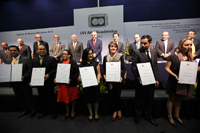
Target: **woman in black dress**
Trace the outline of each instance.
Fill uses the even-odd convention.
[[[95,115],[95,117],[94,117],[97,122],[99,120],[98,109],[98,105],[99,105],[98,103],[100,99],[100,89],[99,85],[96,86],[94,86],[83,88],[83,95],[87,104],[89,111],[90,114],[88,119],[89,119],[90,123],[93,119],[92,104],[93,103],[94,103]],[[98,85],[100,83],[100,79],[101,75],[100,70],[100,66],[98,62],[93,59],[93,50],[89,48],[87,48],[83,51],[82,60],[82,64],[81,62],[80,67],[88,67],[93,66],[94,68],[95,73],[97,77],[97,79]]]
[[[113,110],[113,114],[111,118],[112,122],[113,121],[115,120],[117,115],[118,115],[118,119],[120,119],[122,118],[121,105],[121,92],[123,85],[122,81],[124,80],[124,76],[126,71],[126,67],[125,66],[123,54],[119,53],[117,53],[118,46],[117,43],[113,42],[110,42],[108,46],[109,52],[105,57],[104,55],[103,66],[103,73],[105,80],[106,78],[106,62],[121,62],[121,80],[118,82],[107,82],[108,90],[109,90],[109,94],[111,98],[111,103]]]
[[[169,73],[169,77],[167,83],[167,88],[166,92],[169,96],[167,103],[167,107],[169,123],[174,127],[176,127],[177,126],[172,117],[172,112],[173,106],[174,104],[174,116],[177,121],[182,125],[185,126],[185,125],[181,119],[179,117],[179,113],[181,105],[181,102],[185,96],[192,96],[191,95],[191,85],[183,84],[179,84],[178,82],[179,78],[178,78],[180,63],[182,61],[193,61],[192,53],[191,52],[192,44],[193,44],[192,40],[188,38],[184,38],[179,42],[178,49],[179,51],[174,54],[173,54],[167,58],[167,62],[165,68],[165,70]],[[183,89],[183,87],[187,95],[183,96],[184,95],[179,95],[177,94],[177,90]]]

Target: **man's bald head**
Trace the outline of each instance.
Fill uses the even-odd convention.
[[[137,44],[140,40],[140,35],[139,34],[135,34],[134,39]]]
[[[75,42],[77,41],[77,36],[74,34],[72,34],[71,37],[72,41]]]
[[[41,42],[42,38],[40,34],[36,34],[35,37],[36,40],[40,42]]]
[[[8,49],[8,44],[6,42],[2,42],[1,45],[3,49]]]
[[[17,41],[17,42],[20,46],[24,43],[22,39],[20,37]]]

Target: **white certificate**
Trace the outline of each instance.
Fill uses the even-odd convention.
[[[152,68],[149,62],[145,63],[138,63],[137,66],[139,73],[141,79],[142,85],[155,84],[156,83],[155,78],[153,73]]]
[[[0,82],[10,82],[11,78],[11,65],[9,64],[0,64]]]
[[[34,68],[32,69],[31,84],[33,86],[44,86],[44,82],[45,70],[47,68]]]
[[[64,64],[58,63],[57,68],[56,79],[56,83],[69,83],[69,79],[70,73],[71,64]]]
[[[116,82],[121,81],[121,62],[106,62],[106,81],[109,82]]]
[[[14,82],[18,81],[22,81],[21,77],[22,79],[22,70],[23,64],[12,64],[12,68],[11,81]]]
[[[83,88],[91,86],[98,85],[98,84],[96,76],[94,69],[94,67],[92,66],[88,67],[83,67],[79,68],[81,77],[82,78],[82,82]]]
[[[179,75],[179,79],[178,83],[189,84],[190,84],[194,85],[196,82],[197,70],[198,66],[198,62],[197,62],[181,61],[180,66]]]

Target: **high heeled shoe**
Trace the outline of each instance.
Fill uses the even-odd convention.
[[[182,126],[186,126],[186,124],[185,123],[178,120],[179,119],[181,119],[179,117],[175,117],[178,123],[182,125]]]
[[[177,127],[176,123],[175,122],[173,123],[170,122],[170,119],[174,119],[172,118],[168,118],[168,120],[169,122],[171,126],[176,127]]]

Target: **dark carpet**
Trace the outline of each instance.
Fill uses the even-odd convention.
[[[98,122],[94,121],[90,122],[88,120],[88,116],[84,115],[80,115],[75,117],[75,119],[71,120],[70,118],[65,120],[63,115],[59,114],[57,119],[53,120],[50,115],[48,115],[41,119],[37,119],[38,113],[34,118],[30,119],[28,114],[27,115],[21,118],[17,118],[20,112],[0,112],[0,133],[200,133],[200,121],[196,119],[190,119],[190,120],[183,118],[181,119],[186,123],[186,127],[181,126],[181,125],[176,122],[178,127],[176,128],[172,127],[165,118],[162,118],[156,119],[159,125],[158,127],[154,126],[145,120],[146,119],[141,118],[140,124],[136,125],[134,122],[134,118],[132,117],[126,118],[124,117],[120,120],[116,119],[116,121],[111,121],[111,116],[100,116],[100,118]]]

